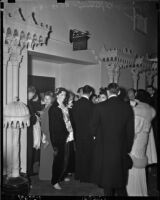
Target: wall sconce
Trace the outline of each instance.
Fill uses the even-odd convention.
[[[73,50],[86,50],[87,48],[87,42],[90,37],[89,38],[90,34],[89,31],[83,32],[75,29],[71,29],[69,33],[69,39],[70,43],[73,43]]]

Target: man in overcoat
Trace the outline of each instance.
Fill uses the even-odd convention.
[[[119,93],[119,86],[115,83],[111,83],[108,86],[107,94],[108,92],[108,100],[99,104],[95,107],[92,120],[90,126],[92,134],[96,137],[95,144],[95,153],[93,156],[93,162],[91,180],[98,185],[104,189],[104,196],[113,196],[115,195],[120,196],[127,196],[126,187],[127,181],[127,177],[128,169],[132,167],[132,161],[129,155],[133,144],[134,134],[134,115],[131,106],[127,104],[117,97]]]

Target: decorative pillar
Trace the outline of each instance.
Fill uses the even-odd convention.
[[[108,80],[108,84],[113,83],[114,79],[114,69],[115,67],[113,63],[109,64],[107,64],[105,65],[107,70]]]
[[[12,193],[12,192],[20,194],[20,190],[24,190],[23,193],[28,194],[29,192],[29,180],[24,177],[20,176],[20,142],[19,138],[21,133],[21,130],[25,128],[30,125],[29,122],[30,117],[29,112],[29,111],[26,105],[21,102],[18,101],[19,97],[19,68],[22,58],[22,47],[18,46],[17,42],[17,40],[15,44],[14,39],[10,44],[8,53],[10,54],[9,59],[8,66],[12,68],[12,75],[11,73],[12,78],[10,82],[12,81],[12,88],[9,88],[9,91],[12,91],[11,102],[10,102],[5,106],[3,114],[4,114],[4,129],[6,129],[7,135],[7,151],[10,150],[7,153],[7,175],[6,179],[4,179],[3,187],[6,194],[7,196],[7,193]]]
[[[104,45],[99,54],[100,60],[101,58],[102,63],[105,63],[105,67],[106,66],[109,79],[108,82],[111,83],[111,82],[118,83],[119,81],[120,72],[121,68],[127,68],[131,66],[133,66],[135,58],[135,53],[131,50],[127,48],[120,49],[116,48],[110,49],[106,49],[105,45]]]
[[[7,48],[4,48],[3,63],[3,107],[5,107],[7,103],[7,90],[8,92],[7,87],[7,70],[8,66],[7,68],[9,57],[9,55],[7,51]],[[7,133],[6,129],[3,129],[3,175],[7,175],[7,150],[10,150],[8,149],[7,148]]]
[[[18,99],[19,95],[19,67],[22,60],[22,56],[20,55],[12,55],[10,59],[11,64],[12,62],[13,77],[13,83],[12,81],[13,89],[13,100],[14,100]]]
[[[138,89],[138,85],[139,73],[139,69],[136,67],[132,68],[131,69],[132,76],[133,80],[134,88],[136,91]]]
[[[114,75],[114,81],[112,82],[117,83],[118,83],[120,74],[120,66],[116,65],[115,64]]]
[[[153,76],[151,70],[147,70],[146,73],[146,87],[148,85],[152,85],[153,80]]]
[[[7,5],[4,15],[4,20],[3,45],[4,55],[2,56],[6,58],[4,65],[4,74],[3,74],[5,78],[4,91],[4,108],[3,114],[4,124],[3,138],[4,150],[3,154],[4,166],[5,169],[3,174],[7,175],[7,179],[4,175],[3,184],[3,191],[5,195],[16,194],[28,194],[29,187],[29,183],[28,179],[24,178],[25,174],[20,173],[21,167],[20,165],[24,159],[23,165],[26,165],[27,150],[26,146],[27,140],[26,133],[27,135],[27,128],[29,125],[29,111],[26,105],[19,101],[17,101],[19,97],[19,68],[23,55],[22,57],[23,50],[27,51],[28,48],[32,48],[32,50],[39,46],[47,46],[50,37],[52,32],[52,27],[42,22],[36,21],[36,14],[30,11],[30,15],[25,19],[22,9],[18,7],[12,8],[8,10],[8,6]],[[23,172],[26,173],[26,166]],[[20,144],[22,148],[20,153]],[[6,199],[10,199],[7,196]]]

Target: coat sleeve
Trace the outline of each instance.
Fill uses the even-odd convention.
[[[49,110],[49,125],[50,139],[53,147],[56,147],[57,142],[61,140],[61,141],[65,141],[66,140],[69,133],[68,132],[66,128],[66,127],[65,123],[63,119],[63,115],[60,110],[57,110],[59,109],[55,107],[51,107]]]
[[[54,117],[53,108],[51,107],[48,112],[49,124],[49,128],[50,138],[53,148],[55,144],[54,143],[54,134],[53,136],[54,130],[54,123],[53,125],[54,118],[53,120]]]
[[[131,151],[134,139],[135,132],[134,123],[134,113],[131,107],[129,105],[129,114],[127,122],[126,130],[127,144],[127,153],[130,153]]]
[[[96,105],[93,109],[93,114],[91,118],[90,124],[89,124],[91,132],[91,134],[94,138],[94,135],[96,138],[98,128],[100,124],[100,114],[98,105]]]
[[[28,107],[30,114],[30,126],[32,126],[36,123],[37,119],[37,118],[35,114],[31,105],[29,104],[31,103],[28,103]]]

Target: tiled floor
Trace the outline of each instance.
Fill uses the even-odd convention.
[[[63,189],[60,191],[53,189],[50,183],[50,181],[40,181],[38,178],[38,176],[33,176],[32,179],[32,186],[33,186],[31,190],[30,195],[50,196],[102,196],[104,195],[103,190],[99,188],[95,185],[86,183],[80,183],[79,181],[75,181],[73,177],[72,177],[70,182],[62,182],[61,185]],[[159,196],[159,193],[156,188],[157,188],[157,179],[156,170],[154,166],[148,176],[148,190],[149,196]]]

